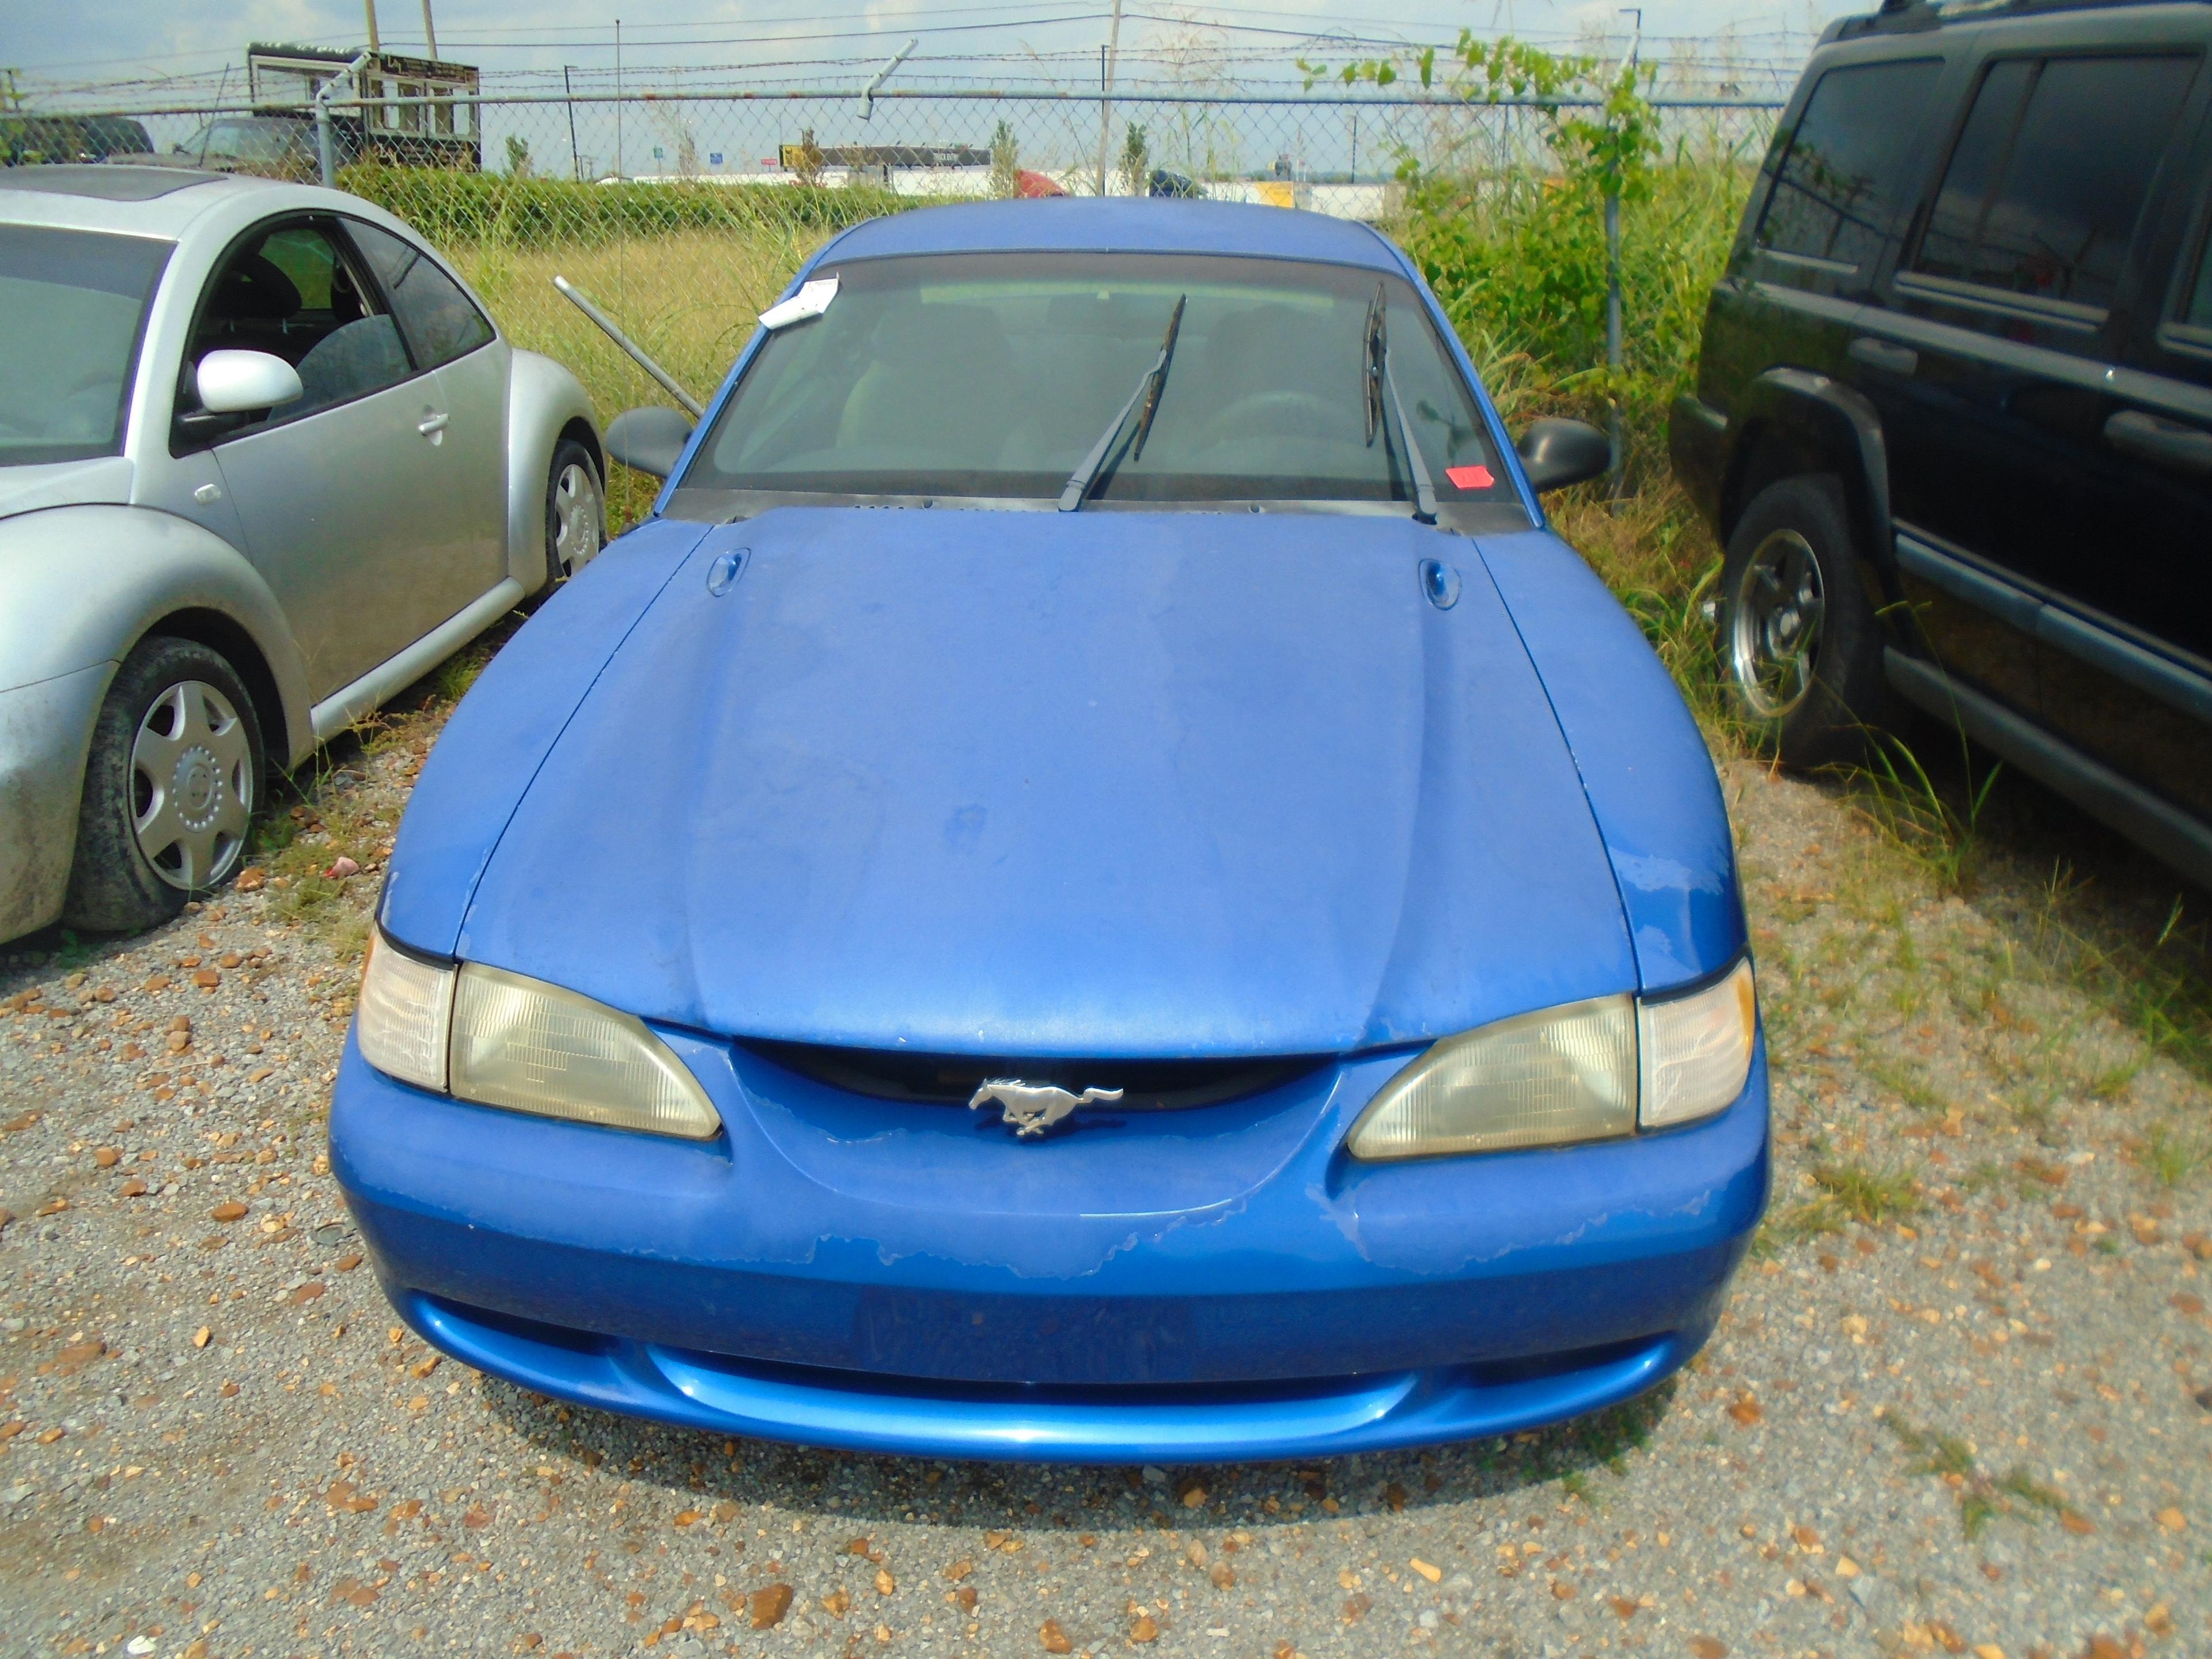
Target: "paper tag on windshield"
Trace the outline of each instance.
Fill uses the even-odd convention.
[[[760,313],[760,325],[771,331],[819,316],[827,311],[838,292],[839,278],[836,276],[805,282],[796,295]]]

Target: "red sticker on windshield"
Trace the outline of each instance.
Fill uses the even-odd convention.
[[[1455,488],[1467,490],[1485,489],[1493,487],[1495,479],[1486,465],[1466,465],[1446,468],[1446,477]]]

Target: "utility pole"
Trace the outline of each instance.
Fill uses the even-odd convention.
[[[1098,193],[1102,198],[1106,195],[1110,137],[1111,96],[1112,82],[1118,58],[1118,36],[1122,11],[1122,0],[1114,0],[1109,32],[1109,42],[1102,51],[1101,79],[1101,131],[1098,167]]]
[[[380,53],[380,46],[375,5],[375,0],[364,0],[367,20],[368,48],[372,53]]]
[[[572,167],[576,182],[584,182],[577,138],[571,69],[570,65],[563,64],[564,94],[566,98],[568,122],[571,135]]]
[[[428,56],[434,61],[439,56],[432,14],[432,0],[421,0],[428,49]]]

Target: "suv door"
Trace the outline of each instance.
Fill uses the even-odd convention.
[[[2198,71],[2194,53],[2141,47],[2108,52],[2051,50],[1993,58],[1982,67],[1917,240],[1883,303],[1862,313],[1850,379],[1878,408],[1887,442],[1898,562],[1905,592],[1946,670],[2027,712],[2045,706],[2033,638],[2042,595],[2115,552],[2102,477],[2110,461],[2103,428],[2120,406],[2111,388],[2134,280],[2130,258],[2141,216]]]
[[[210,443],[242,526],[246,552],[282,604],[306,663],[312,696],[320,702],[404,648],[465,603],[454,567],[461,543],[446,489],[439,488],[436,418],[444,413],[435,380],[417,370],[386,305],[328,218],[293,216],[256,226],[226,256],[204,295],[185,359],[174,447],[179,452]],[[264,350],[293,363],[304,385],[302,398],[245,424],[197,411],[192,374],[201,356],[220,348]]]
[[[459,610],[507,576],[507,432],[511,349],[459,286],[422,248],[380,228],[349,217],[346,228],[389,300],[416,363],[433,372],[446,424],[437,441],[441,493],[447,504],[453,609]]]
[[[2038,622],[2047,721],[2058,731],[2128,775],[2212,819],[2212,112],[2201,118],[2194,152],[2166,194],[2170,203],[2105,406],[2091,506],[2106,526],[2102,546],[2084,548],[2051,574],[2052,599]]]

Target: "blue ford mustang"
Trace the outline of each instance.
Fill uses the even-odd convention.
[[[400,1316],[448,1354],[548,1395],[701,1428],[872,1451],[1097,1462],[1310,1456],[1510,1432],[1625,1400],[1679,1366],[1709,1334],[1768,1187],[1767,1089],[1732,847],[1714,770],[1688,713],[1635,626],[1544,520],[1535,490],[1603,465],[1589,428],[1542,422],[1514,447],[1416,270],[1375,233],[1311,215],[1199,203],[1079,200],[934,209],[861,225],[832,240],[755,335],[695,433],[632,422],[629,453],[669,475],[654,513],[542,609],[483,674],[424,769],[399,836],[331,1121],[333,1165]]]

